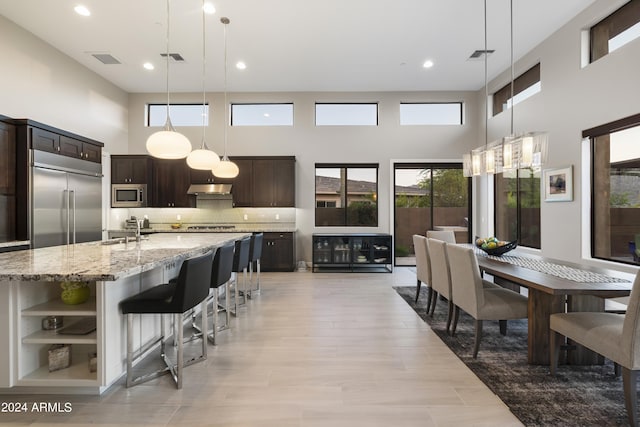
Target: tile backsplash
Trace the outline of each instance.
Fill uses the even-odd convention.
[[[147,214],[151,225],[163,226],[175,223],[188,224],[213,224],[217,225],[234,224],[276,224],[284,226],[291,226],[296,224],[296,208],[233,208],[230,200],[204,200],[198,202],[198,208],[114,208],[110,209],[108,229],[118,229],[123,227],[124,221],[132,216],[142,219]]]

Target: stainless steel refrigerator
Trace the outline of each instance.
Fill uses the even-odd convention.
[[[30,215],[32,248],[37,248],[101,240],[102,220],[102,164],[40,151],[33,151],[33,161],[31,171],[31,204]]]

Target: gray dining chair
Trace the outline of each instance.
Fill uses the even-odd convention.
[[[472,248],[448,244],[447,251],[450,268],[454,308],[453,333],[455,332],[459,316],[459,309],[463,310],[475,319],[475,339],[473,357],[477,359],[482,333],[483,320],[500,320],[500,334],[506,334],[506,321],[512,319],[528,318],[528,302],[526,297],[508,289],[497,286],[492,286],[481,277],[475,253]]]
[[[454,307],[451,293],[452,289],[449,264],[447,252],[447,243],[441,240],[431,238],[427,238],[427,246],[430,258],[431,268],[431,286],[433,293],[431,306],[429,312],[433,316],[439,296],[445,298],[448,302],[448,312],[446,328],[446,332],[449,333]]]
[[[431,238],[440,240],[449,243],[456,244],[455,233],[451,230],[428,230],[426,234],[427,238]]]
[[[562,336],[582,345],[611,360],[618,366],[622,367],[623,388],[628,419],[631,426],[638,426],[637,407],[637,380],[640,369],[640,272],[637,272],[633,285],[626,314],[619,314],[603,312],[575,312],[551,314],[550,319],[550,350],[551,362],[550,366],[551,376],[556,374],[562,340]]]
[[[431,304],[432,295],[431,280],[431,272],[430,261],[427,244],[427,238],[420,235],[413,235],[413,242],[416,261],[416,271],[417,285],[415,301],[417,302],[418,300],[421,288],[421,284],[424,283],[427,288],[427,312]]]

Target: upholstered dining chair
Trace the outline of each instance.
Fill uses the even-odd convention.
[[[427,238],[437,239],[445,242],[454,244],[456,243],[455,234],[452,230],[428,230],[426,234]]]
[[[431,304],[432,295],[431,280],[431,269],[426,237],[419,235],[413,235],[413,242],[416,261],[416,269],[417,285],[415,301],[418,302],[422,282],[426,285],[428,294],[427,295],[427,312]]]
[[[528,318],[528,302],[526,297],[510,290],[488,283],[481,277],[475,253],[472,248],[448,244],[447,249],[451,276],[452,296],[455,307],[452,333],[455,333],[459,316],[459,309],[463,310],[475,319],[475,339],[473,357],[477,359],[482,333],[483,320],[500,320],[500,332],[506,335],[506,321],[512,319]]]
[[[640,369],[640,272],[638,272],[633,285],[626,314],[618,314],[603,312],[575,312],[551,314],[550,319],[550,328],[551,374],[555,375],[557,369],[562,335],[592,350],[613,361],[616,365],[622,367],[623,387],[628,420],[631,426],[638,426],[637,405],[637,380]]]
[[[441,240],[431,238],[427,238],[427,246],[430,259],[431,271],[431,287],[433,291],[432,302],[431,307],[428,309],[431,316],[433,316],[439,296],[445,298],[448,302],[448,314],[447,319],[446,332],[449,333],[451,322],[453,315],[453,302],[451,292],[452,287],[451,282],[448,257],[447,252],[447,243]]]

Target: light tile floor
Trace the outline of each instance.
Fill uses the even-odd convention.
[[[391,287],[395,285],[415,285],[415,276],[410,268],[399,267],[392,273],[366,273],[348,274],[303,272],[262,274],[262,293],[254,297],[232,322],[232,329],[219,334],[219,345],[209,347],[208,361],[185,368],[184,388],[178,391],[167,376],[129,389],[117,384],[100,396],[0,396],[0,402],[69,402],[73,410],[67,413],[39,413],[32,411],[22,414],[0,413],[0,425],[67,425],[224,426],[296,427],[513,426],[522,425],[508,409],[437,337]]]

